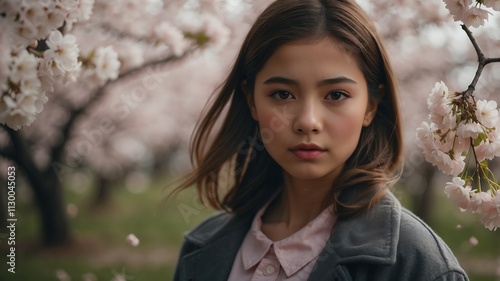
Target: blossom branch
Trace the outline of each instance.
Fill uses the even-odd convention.
[[[112,26],[111,24],[104,23],[97,26],[97,28],[99,28],[103,31],[114,36],[114,37],[122,39],[125,38],[134,40],[139,42],[143,42],[153,44],[157,43],[158,39],[154,39],[149,37],[143,36],[134,35],[134,34],[120,30]]]
[[[442,82],[437,82],[427,100],[430,123],[424,121],[417,131],[417,137],[418,145],[423,151],[426,160],[444,173],[453,176],[452,180],[446,183],[445,192],[450,199],[462,210],[480,214],[482,223],[488,230],[495,230],[500,227],[500,186],[488,166],[488,161],[500,156],[500,118],[496,101],[476,100],[473,95],[477,84],[485,66],[491,63],[500,62],[500,58],[487,58],[470,30],[468,26],[478,27],[483,25],[490,13],[480,7],[484,5],[500,12],[500,5],[496,6],[497,0],[489,0],[461,1],[459,6],[455,5],[458,1],[449,1],[445,0],[446,6],[454,17],[454,21],[463,21],[462,28],[466,33],[475,50],[478,64],[476,72],[472,81],[466,90],[462,92],[449,91],[446,85]],[[470,162],[475,160],[475,168],[473,173],[469,175]],[[482,186],[483,181],[487,184],[487,188]]]
[[[466,25],[462,24],[462,28],[466,33],[472,44],[476,52],[478,59],[478,67],[476,71],[475,75],[472,81],[467,90],[462,93],[463,96],[471,96],[474,91],[478,81],[480,77],[485,66],[490,63],[496,62],[500,62],[500,57],[496,58],[486,58],[477,41],[470,30]]]
[[[128,70],[120,74],[116,80],[109,80],[102,86],[97,89],[87,103],[78,108],[72,110],[67,122],[63,126],[61,132],[63,141],[52,148],[51,159],[55,162],[60,160],[66,144],[66,141],[70,139],[69,137],[74,129],[74,124],[83,113],[99,101],[105,94],[107,88],[121,80],[132,76],[148,68],[154,67],[180,60],[186,57],[197,49],[197,47],[193,47],[180,56],[169,56],[164,59],[151,61],[140,66]],[[50,170],[50,166],[46,168]]]

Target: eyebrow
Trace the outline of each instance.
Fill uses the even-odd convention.
[[[317,85],[319,87],[326,85],[344,83],[357,84],[357,82],[351,79],[344,76],[338,76],[340,77],[336,77],[323,80],[318,82]],[[263,82],[267,85],[270,84],[284,84],[296,86],[299,86],[299,82],[295,80],[280,76],[276,76],[270,78]]]

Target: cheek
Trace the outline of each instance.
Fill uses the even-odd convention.
[[[361,133],[364,117],[364,115],[354,114],[348,114],[343,116],[336,116],[331,119],[333,121],[328,125],[328,129],[334,138],[339,139],[343,139],[358,143],[357,142]]]
[[[271,106],[261,106],[257,112],[257,117],[259,124],[260,129],[263,130],[274,133],[279,133],[285,130],[292,120],[292,115],[289,114],[284,110],[279,107]]]
[[[352,104],[349,108],[346,108],[342,115],[338,117],[340,121],[341,120],[343,131],[344,129],[346,133],[357,134],[359,135],[363,126],[363,123],[365,119],[365,115],[367,106],[367,103],[363,100],[357,102]]]
[[[263,127],[267,128],[270,126],[271,120],[273,117],[273,116],[272,112],[271,112],[265,108],[260,107],[258,111],[257,112],[257,118],[260,126]]]
[[[259,124],[260,135],[262,139],[263,143],[267,150],[274,158],[276,155],[277,149],[282,147],[286,145],[287,140],[289,136],[287,132],[291,129],[287,127],[290,123],[290,121],[278,114],[280,110],[276,109],[268,108],[264,111],[261,107],[257,115],[258,120]]]

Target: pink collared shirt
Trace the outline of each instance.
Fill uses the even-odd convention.
[[[315,264],[316,260],[324,247],[334,225],[337,217],[332,215],[331,206],[322,211],[318,216],[301,229],[288,237],[278,241],[271,241],[261,230],[262,222],[261,218],[267,207],[267,205],[258,211],[246,236],[238,252],[231,271],[228,281],[280,281],[284,280],[291,281],[307,280]]]

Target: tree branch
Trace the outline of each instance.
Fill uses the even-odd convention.
[[[487,64],[496,62],[500,62],[500,58],[486,58],[479,45],[477,41],[468,27],[462,24],[462,28],[466,33],[472,44],[476,52],[478,60],[478,67],[476,71],[475,75],[471,83],[468,87],[466,91],[462,92],[462,96],[472,96],[473,93],[481,75],[484,68]]]
[[[500,62],[500,57],[496,57],[498,58],[491,58],[485,59],[485,64],[493,63],[496,62]]]
[[[117,79],[108,81],[102,86],[97,89],[87,103],[75,109],[71,110],[70,116],[67,121],[63,126],[61,131],[62,137],[62,141],[57,145],[52,148],[51,157],[51,161],[59,161],[61,158],[66,144],[72,132],[75,123],[80,116],[100,100],[105,94],[106,89],[124,79],[132,76],[151,67],[155,67],[183,59],[195,51],[199,47],[193,47],[182,55],[178,57],[174,56],[170,56],[160,60],[151,61],[137,67],[128,70],[120,74]],[[50,171],[50,165],[46,168]]]
[[[462,24],[462,28],[466,33],[470,40],[476,52],[479,61],[484,60],[485,56],[475,38],[470,30],[466,25]]]
[[[122,39],[126,38],[131,39],[133,40],[147,43],[154,44],[158,43],[159,40],[144,36],[142,37],[120,30],[117,29],[110,24],[106,23],[102,23],[104,24],[97,25],[96,27],[101,29],[101,30],[118,38]]]

